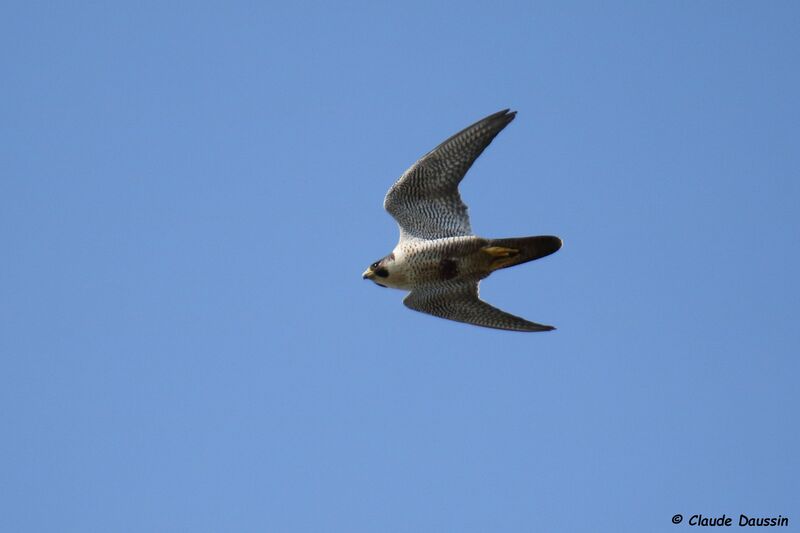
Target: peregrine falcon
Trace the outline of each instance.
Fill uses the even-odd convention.
[[[478,287],[480,281],[495,271],[544,257],[560,249],[563,241],[554,235],[496,239],[481,238],[473,234],[466,207],[461,198],[457,187],[470,167],[499,132],[513,120],[516,113],[507,109],[486,117],[449,138],[416,162],[389,188],[383,206],[398,223],[400,234],[399,242],[390,254],[371,265],[361,276],[383,286],[411,291],[402,302],[414,310],[447,319],[490,328],[519,331],[550,331],[555,327],[535,323],[493,307],[479,298]]]

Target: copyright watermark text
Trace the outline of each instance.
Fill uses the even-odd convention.
[[[725,515],[710,517],[699,514],[694,514],[685,522],[690,526],[730,527],[735,525],[740,527],[789,526],[789,518],[781,515],[769,517],[754,517],[744,514],[740,514],[737,521],[735,517]],[[672,524],[681,524],[684,520],[683,514],[675,514],[672,518]]]

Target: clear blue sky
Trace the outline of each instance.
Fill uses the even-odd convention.
[[[790,516],[793,531],[800,525],[798,411],[800,264],[800,9],[795,2],[527,3],[178,2],[78,3],[13,2],[0,15],[0,244],[0,530],[19,532],[298,532],[677,531],[672,514]],[[400,291],[381,289],[359,277],[365,267],[394,248],[398,229],[381,207],[386,189],[417,158],[463,126],[507,106],[520,113],[477,162],[461,187],[477,234],[490,237],[554,234],[564,238],[564,249],[548,258],[496,274],[482,285],[482,296],[504,309],[560,328],[549,334],[515,334],[450,323],[405,309]]]

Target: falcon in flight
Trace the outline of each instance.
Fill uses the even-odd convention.
[[[516,113],[506,109],[486,117],[449,138],[416,162],[390,188],[384,200],[384,207],[398,223],[400,232],[399,242],[390,254],[371,265],[363,274],[363,278],[371,280],[380,286],[411,291],[402,302],[414,310],[447,319],[490,328],[519,331],[550,331],[555,327],[535,323],[493,307],[479,298],[478,287],[480,281],[496,270],[513,266],[544,257],[560,249],[562,240],[554,236],[538,236],[496,239],[480,238],[472,233],[467,208],[460,197],[458,186],[470,167],[499,132],[513,120]]]

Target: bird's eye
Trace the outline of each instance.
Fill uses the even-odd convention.
[[[374,270],[379,268],[379,262],[375,262],[369,267]]]

